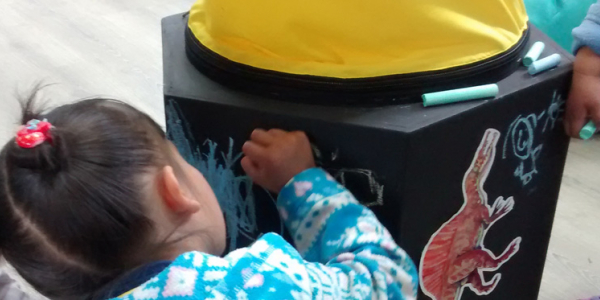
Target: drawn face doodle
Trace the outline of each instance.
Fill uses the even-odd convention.
[[[503,148],[503,159],[507,159],[509,155],[517,159],[518,163],[515,169],[514,174],[521,182],[524,187],[531,182],[535,175],[539,173],[538,168],[538,160],[544,147],[543,142],[543,138],[548,129],[554,129],[557,122],[561,120],[561,115],[565,101],[563,101],[561,95],[555,91],[550,104],[548,108],[539,113],[532,113],[526,116],[520,115],[511,123],[505,136]]]

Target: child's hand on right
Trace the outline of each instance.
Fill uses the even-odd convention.
[[[259,129],[255,129],[251,135],[250,140],[243,145],[242,150],[245,155],[241,162],[242,167],[255,183],[275,193],[279,193],[286,183],[290,181],[293,177],[307,169],[315,167],[315,163],[310,143],[306,135],[302,132],[288,132],[277,129],[273,129],[266,131]]]
[[[571,90],[567,104],[565,127],[567,134],[573,137],[579,138],[579,134],[582,128],[591,118],[600,129],[600,56],[595,53],[588,47],[583,47],[578,51],[574,67],[573,80]]]

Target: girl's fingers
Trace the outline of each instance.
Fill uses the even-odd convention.
[[[259,167],[248,157],[243,157],[240,163],[243,169],[248,176],[254,180],[259,176],[260,172]]]
[[[597,128],[600,129],[600,103],[593,107],[590,112],[590,116],[591,120],[595,123]]]
[[[261,129],[255,129],[252,133],[250,137],[251,141],[261,145],[266,146],[270,145],[273,141],[273,136],[266,131]]]
[[[277,138],[283,136],[284,136],[288,133],[286,131],[279,129],[271,129],[267,132],[270,134],[274,137]]]
[[[581,105],[571,105],[567,110],[566,120],[565,125],[567,134],[573,137],[579,137],[579,132],[583,127],[587,121],[587,110],[585,106]]]
[[[266,157],[266,149],[262,146],[252,141],[248,141],[243,145],[242,150],[242,152],[247,156],[253,160],[253,161],[258,162],[262,160]]]

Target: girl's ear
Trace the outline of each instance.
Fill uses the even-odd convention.
[[[159,171],[158,180],[160,197],[167,208],[171,210],[174,213],[180,215],[190,215],[200,210],[200,203],[185,189],[176,176],[172,167],[170,166],[165,166]]]

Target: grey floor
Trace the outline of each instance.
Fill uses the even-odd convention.
[[[50,98],[53,106],[80,98],[97,95],[110,96],[128,101],[163,123],[160,19],[165,16],[187,10],[194,0],[93,0],[83,1],[61,0],[0,0],[0,142],[3,143],[14,134],[18,108],[14,97],[19,91],[24,92],[39,80],[54,84],[45,91],[45,95]],[[540,299],[575,299],[600,294],[600,216],[600,138],[588,142],[574,141],[570,151],[540,295]]]

